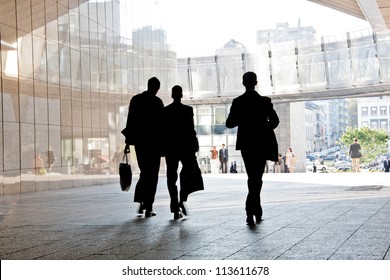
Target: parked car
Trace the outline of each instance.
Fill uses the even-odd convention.
[[[317,172],[325,172],[327,168],[326,166],[321,164],[317,162],[315,162],[315,165],[317,169]],[[307,172],[313,172],[313,163],[307,163],[306,168]]]
[[[352,167],[338,167],[337,169],[336,167],[336,172],[352,172]]]
[[[369,172],[382,172],[384,171],[384,167],[383,163],[378,165],[377,165],[373,167],[371,167],[369,168]]]
[[[308,160],[313,161],[316,159],[316,156],[312,154],[308,154],[306,157],[306,159],[310,159]]]
[[[335,167],[336,169],[338,168],[342,168],[342,167],[346,168],[347,167],[352,168],[352,163],[349,161],[339,161],[335,163]]]

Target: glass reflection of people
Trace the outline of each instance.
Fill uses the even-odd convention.
[[[177,185],[179,161],[182,165],[182,172],[186,170],[191,170],[196,159],[195,153],[200,149],[196,137],[196,133],[194,127],[194,119],[193,108],[187,105],[182,104],[181,100],[183,96],[182,89],[178,84],[172,88],[172,94],[173,102],[163,109],[163,154],[164,152],[167,168],[167,184],[170,197],[170,210],[174,215],[174,219],[179,219],[183,217],[183,214],[187,216],[187,211],[183,203],[187,201],[187,196],[181,186],[179,195]]]
[[[47,172],[44,166],[44,162],[40,154],[37,154],[35,157],[34,161],[35,173],[38,175],[46,175],[47,173]]]
[[[259,95],[255,90],[257,83],[257,75],[252,72],[248,72],[243,75],[243,84],[246,90],[245,93],[233,100],[228,117],[225,124],[229,128],[233,128],[238,126],[236,144],[236,149],[241,151],[248,178],[248,192],[245,209],[247,217],[246,221],[249,226],[254,225],[254,216],[259,224],[263,214],[260,195],[263,183],[262,179],[265,168],[266,160],[278,161],[278,146],[275,135],[273,130],[279,125],[279,117],[274,109],[270,98]]]
[[[160,81],[155,77],[148,79],[148,86],[147,90],[131,98],[127,120],[126,127],[122,132],[126,136],[125,143],[124,153],[130,153],[129,145],[134,145],[135,151],[137,156],[137,160],[140,171],[139,179],[136,185],[135,190],[134,201],[140,203],[138,213],[141,214],[145,213],[145,217],[151,217],[157,215],[153,209],[153,205],[157,188],[159,168],[160,168],[161,153],[160,146],[156,139],[161,134],[160,127],[160,122],[162,110],[164,105],[161,99],[156,96],[160,88]]]
[[[56,161],[56,158],[54,153],[50,145],[48,148],[48,151],[46,153],[47,163],[48,169],[49,167],[49,172],[51,172],[52,168]]]
[[[354,143],[350,145],[349,156],[351,157],[352,161],[352,166],[353,172],[360,172],[360,159],[362,155],[360,151],[361,149],[361,147],[359,143],[357,138],[355,138],[354,141]]]

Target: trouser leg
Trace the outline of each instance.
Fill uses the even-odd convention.
[[[247,184],[248,186],[248,193],[246,201],[246,206],[245,211],[246,209],[247,216],[256,215],[262,215],[261,199],[260,195],[263,183],[262,178],[265,168],[266,160],[259,158],[259,156],[255,154],[251,150],[247,151],[243,150],[241,151],[245,166],[248,178]]]
[[[161,159],[159,151],[151,149],[150,146],[144,147],[135,146],[137,157],[138,165],[140,169],[140,173],[139,180],[136,186],[134,200],[136,202],[144,203],[145,209],[148,210],[152,210],[156,192],[157,188],[159,168],[160,168],[160,159]]]
[[[167,185],[170,197],[170,211],[173,213],[178,211],[179,209],[178,196],[178,191],[176,183],[178,178],[178,176],[177,172],[179,160],[177,157],[173,156],[166,155],[165,160],[166,158],[167,170]]]

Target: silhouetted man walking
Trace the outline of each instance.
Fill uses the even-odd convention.
[[[229,129],[238,126],[236,145],[236,150],[240,150],[243,158],[248,178],[248,193],[246,201],[246,213],[247,217],[246,221],[249,226],[254,225],[254,215],[256,218],[256,222],[260,222],[263,214],[261,203],[260,194],[263,182],[262,178],[265,168],[266,160],[278,161],[278,146],[275,135],[273,130],[278,126],[279,122],[278,116],[274,109],[270,98],[261,96],[254,90],[257,83],[257,75],[252,72],[248,72],[243,75],[243,84],[246,89],[245,93],[233,100],[229,115],[226,121],[226,125]]]
[[[158,180],[158,175],[160,166],[161,152],[161,148],[159,144],[156,140],[157,136],[161,135],[160,126],[162,110],[164,106],[162,100],[156,95],[160,87],[160,81],[155,77],[148,80],[148,88],[145,92],[135,95],[130,102],[126,127],[123,133],[126,138],[126,144],[124,152],[129,154],[129,145],[134,145],[136,153],[138,165],[140,170],[140,176],[135,189],[134,202],[140,202],[139,215],[145,210],[145,218],[157,215],[153,210],[153,206]]]
[[[163,149],[167,166],[167,183],[171,201],[170,202],[170,209],[173,214],[174,212],[174,219],[182,218],[182,214],[187,214],[183,202],[187,200],[187,195],[184,191],[182,185],[180,192],[180,202],[178,199],[178,190],[176,184],[178,177],[177,171],[180,161],[182,164],[182,171],[191,170],[196,159],[195,153],[200,149],[196,137],[196,133],[194,128],[193,109],[192,107],[182,104],[181,99],[183,96],[181,87],[177,85],[172,88],[172,97],[174,101],[163,109]]]

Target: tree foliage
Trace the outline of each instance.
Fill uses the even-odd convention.
[[[362,149],[361,152],[363,156],[360,161],[363,163],[369,163],[375,160],[378,155],[387,153],[387,145],[388,135],[386,131],[382,130],[376,130],[366,127],[360,129],[354,128],[348,128],[346,132],[341,136],[340,141],[343,146],[349,151],[349,147],[353,142],[355,137],[358,139]]]

